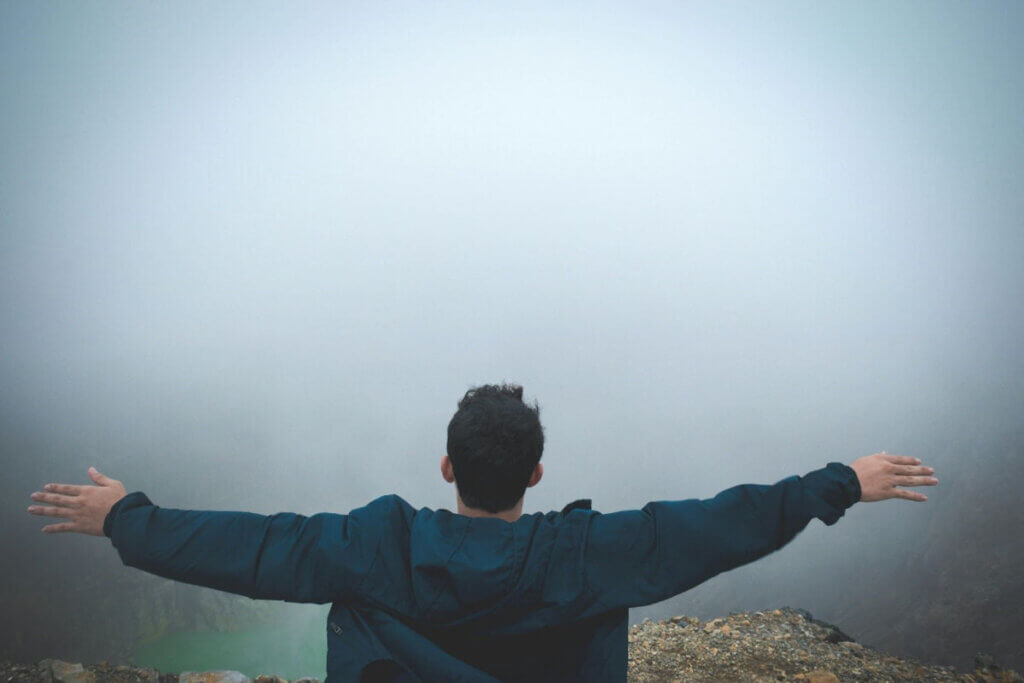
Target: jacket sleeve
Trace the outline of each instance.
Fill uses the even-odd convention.
[[[114,505],[105,519],[104,528],[124,564],[165,578],[256,598],[298,602],[325,603],[347,598],[365,576],[373,560],[378,533],[370,505],[347,514],[320,513],[308,517],[293,513],[280,513],[267,516],[246,512],[182,510],[157,507],[142,491],[128,494]]]
[[[772,485],[744,484],[726,489],[711,499],[650,502],[641,509],[593,516],[584,555],[586,581],[600,603],[609,608],[645,605],[672,597],[722,572],[751,562],[785,546],[816,516],[829,526],[834,525],[847,509],[860,499],[861,491],[856,472],[847,465],[833,462],[804,476],[790,476]]]

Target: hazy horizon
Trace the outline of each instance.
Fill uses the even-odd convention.
[[[896,501],[856,506],[833,528],[814,521],[793,545],[690,596],[735,592],[737,605],[788,600],[827,617],[835,604],[829,586],[893,568],[945,506],[959,506],[954,475],[1002,477],[1024,442],[1024,186],[1024,4],[757,3],[349,4],[182,3],[155,5],[107,3],[0,4],[0,449],[8,469],[1,572],[9,584],[31,583],[33,567],[116,555],[106,540],[41,535],[41,521],[24,513],[29,493],[48,481],[80,482],[91,465],[167,507],[340,513],[391,492],[419,506],[454,508],[454,490],[439,477],[447,423],[466,388],[487,382],[514,381],[539,403],[546,436],[544,480],[526,496],[524,512],[545,511],[586,496],[601,511],[639,507],[650,500],[708,497],[736,483],[768,482],[880,451],[921,457],[941,480],[924,504]],[[1010,527],[1002,552],[1021,557],[1020,531]],[[1009,489],[983,502],[995,509],[1016,502]],[[680,602],[633,613],[635,617],[680,609]]]

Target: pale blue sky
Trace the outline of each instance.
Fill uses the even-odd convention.
[[[141,413],[160,410],[166,396],[257,416],[265,429],[334,413],[308,404],[364,405],[357,422],[402,437],[380,454],[393,459],[443,447],[443,422],[468,384],[504,378],[520,382],[550,409],[553,451],[588,459],[599,443],[617,443],[624,421],[641,427],[652,451],[681,451],[692,438],[728,446],[737,425],[760,441],[774,428],[839,430],[851,439],[846,457],[900,437],[912,421],[1021,379],[1022,77],[1020,4],[714,4],[395,4],[7,3],[2,6],[0,170],[4,401],[32,414],[136,405]],[[586,487],[623,474],[612,458]],[[341,432],[324,442],[324,457],[345,445]],[[804,441],[789,433],[767,448]],[[323,431],[318,417],[303,433]]]

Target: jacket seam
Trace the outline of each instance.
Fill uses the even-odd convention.
[[[607,604],[603,601],[598,593],[591,585],[586,559],[586,554],[589,547],[593,521],[600,512],[588,516],[583,542],[581,545],[581,562],[584,588],[587,594],[591,595],[597,603],[607,608]]]
[[[456,552],[461,549],[462,544],[463,545],[468,534],[469,525],[465,523],[459,541],[452,550],[445,562],[445,568],[449,565]],[[425,612],[429,612],[440,598],[444,590],[444,586],[439,586],[432,600],[424,610]]]
[[[364,576],[352,590],[353,597],[362,597],[362,587],[368,580],[372,576],[380,555],[380,547],[383,540],[383,534],[379,534],[375,547],[373,559]]]

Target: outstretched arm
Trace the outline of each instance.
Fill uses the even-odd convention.
[[[803,476],[790,476],[772,485],[745,484],[726,489],[711,499],[651,502],[645,508],[595,516],[591,523],[586,552],[587,581],[604,607],[637,606],[660,601],[689,589],[722,572],[753,561],[785,546],[815,517],[833,526],[849,507],[859,501],[869,502],[899,497],[923,502],[925,495],[894,487],[936,485],[932,468],[921,466],[916,458],[881,453],[857,459],[850,467],[837,462]]]
[[[53,507],[32,506],[29,513],[66,518],[71,521],[44,527],[44,533],[69,532],[109,536],[125,564],[163,577],[256,598],[323,603],[344,598],[350,586],[357,586],[372,561],[374,547],[357,510],[350,515],[322,513],[307,517],[290,512],[266,516],[248,512],[183,510],[159,508],[142,492],[127,494],[121,483],[90,469],[95,486],[48,484],[45,491],[32,494],[34,500],[53,503]]]

